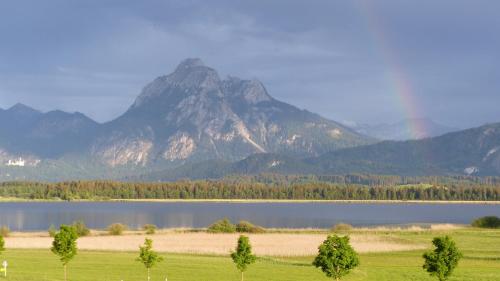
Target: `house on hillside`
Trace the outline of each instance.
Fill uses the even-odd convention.
[[[15,160],[13,160],[9,159],[8,163],[5,165],[10,166],[15,166],[24,167],[25,165],[25,160],[20,157],[19,159]]]

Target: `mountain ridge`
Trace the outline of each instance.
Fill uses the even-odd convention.
[[[500,176],[500,122],[460,131],[448,133],[442,136],[420,140],[394,141],[385,141],[370,145],[348,148],[326,153],[320,156],[303,159],[294,158],[276,154],[257,154],[240,161],[231,163],[213,162],[199,163],[143,175],[133,178],[133,180],[171,181],[187,178],[196,179],[210,178],[215,179],[233,175],[281,174],[288,175],[295,174],[328,175],[340,175],[356,173],[361,174],[370,174],[416,176]],[[209,170],[208,167],[217,167]]]
[[[222,177],[233,174],[275,173],[280,174],[335,174],[358,173],[413,175],[500,175],[500,122],[479,127],[416,140],[378,142],[339,123],[273,98],[262,83],[256,79],[248,80],[230,76],[221,80],[216,70],[207,66],[199,59],[188,59],[181,62],[172,73],[158,77],[146,85],[131,106],[118,118],[101,124],[79,112],[69,113],[58,110],[42,112],[22,104],[17,104],[6,110],[0,108],[0,180],[122,178],[156,180],[168,180],[186,178]]]
[[[158,77],[144,87],[132,105],[119,118],[100,124],[80,113],[68,113],[56,110],[44,113],[21,104],[16,105],[7,110],[0,110],[0,149],[1,153],[0,164],[19,157],[34,159],[31,163],[57,163],[72,166],[96,165],[108,169],[147,168],[156,169],[181,165],[187,163],[215,159],[227,161],[237,161],[256,153],[277,153],[298,157],[316,156],[331,150],[373,143],[374,139],[362,135],[339,123],[274,99],[261,82],[255,79],[247,80],[230,76],[221,80],[216,70],[207,66],[199,59],[186,59],[179,64],[172,73]],[[93,167],[84,167],[89,171]]]

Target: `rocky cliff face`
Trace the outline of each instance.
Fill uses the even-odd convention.
[[[222,80],[214,69],[206,66],[198,59],[187,59],[180,64],[171,75],[159,77],[145,87],[134,103],[124,115],[109,123],[103,125],[104,129],[92,146],[92,155],[112,166],[130,164],[145,165],[151,163],[174,162],[183,162],[187,160],[221,159],[228,160],[238,160],[254,153],[277,152],[299,156],[314,155],[341,148],[350,147],[368,143],[370,140],[337,123],[273,99],[258,80],[244,80],[232,77]]]

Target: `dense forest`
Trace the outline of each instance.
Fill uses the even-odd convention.
[[[500,201],[500,178],[496,177],[410,177],[367,175],[321,176],[288,176],[267,174],[258,176],[236,177],[230,177],[216,181],[205,180],[195,181],[183,181],[164,183],[119,182],[111,181],[73,181],[54,183],[26,182],[8,182],[0,183],[0,197],[11,198],[53,200],[51,199],[72,200],[145,199],[255,199],[322,200],[437,200]]]

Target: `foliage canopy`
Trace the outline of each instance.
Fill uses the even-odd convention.
[[[162,261],[163,261],[163,259],[159,254],[154,251],[153,250],[153,241],[150,239],[146,238],[144,244],[144,245],[139,247],[139,256],[138,261],[139,261],[148,269],[152,268],[154,265]]]
[[[74,227],[65,225],[61,225],[59,232],[55,234],[51,250],[53,253],[60,257],[60,260],[64,266],[71,261],[77,253],[77,249],[76,240],[79,238]]]
[[[237,268],[241,273],[241,280],[243,280],[243,274],[247,269],[249,265],[253,264],[256,260],[256,256],[252,254],[252,248],[248,237],[241,235],[238,240],[237,246],[234,252],[231,253],[231,257]]]
[[[425,262],[423,267],[431,276],[435,276],[441,281],[447,280],[457,266],[459,261],[462,256],[455,243],[448,235],[443,237],[438,237],[434,238],[432,242],[435,247],[433,251],[428,252],[423,255]]]
[[[321,269],[327,276],[337,280],[346,275],[354,268],[359,265],[359,259],[357,254],[349,243],[349,236],[340,237],[336,235],[330,235],[318,248],[319,251],[317,256],[313,262],[313,265]]]
[[[5,252],[5,244],[3,236],[0,235],[0,255],[4,250]]]

